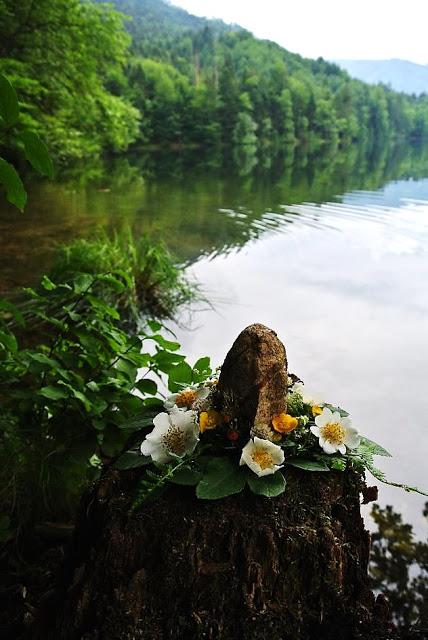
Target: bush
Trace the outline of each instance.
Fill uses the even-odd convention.
[[[80,239],[59,248],[57,256],[49,276],[54,282],[63,282],[81,273],[107,273],[118,269],[125,272],[130,285],[120,294],[103,289],[102,295],[105,301],[118,309],[122,317],[133,327],[140,325],[141,315],[163,319],[174,317],[177,307],[198,298],[198,290],[196,286],[189,283],[182,274],[165,245],[161,243],[154,244],[146,235],[136,240],[129,228],[110,237],[105,233],[95,239]]]
[[[30,528],[32,524],[43,519],[71,518],[83,487],[96,476],[102,463],[109,462],[142,438],[141,432],[152,423],[153,416],[161,407],[156,379],[174,371],[184,360],[175,341],[165,339],[159,332],[163,326],[157,321],[148,321],[145,331],[139,335],[129,335],[123,328],[120,313],[106,300],[127,299],[134,295],[135,282],[127,272],[116,270],[107,274],[80,274],[67,282],[57,283],[45,276],[39,291],[27,290],[32,306],[31,324],[26,323],[21,311],[6,301],[0,301],[0,401],[2,408],[0,419],[0,513],[9,514],[10,521],[0,517],[3,539]],[[16,327],[32,347],[24,347],[18,343]],[[38,322],[37,345],[31,338],[34,322]]]

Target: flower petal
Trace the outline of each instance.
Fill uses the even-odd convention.
[[[170,418],[168,413],[163,412],[156,415],[153,420],[153,423],[156,431],[159,435],[166,432],[170,428],[171,424]]]
[[[357,448],[360,444],[361,439],[359,435],[356,433],[347,433],[344,439],[344,443],[348,448],[353,449]]]
[[[330,454],[328,455],[333,454],[337,451],[337,447],[336,447],[329,442],[325,440],[322,445],[320,440],[320,446],[322,446],[323,449],[325,453]]]
[[[321,430],[320,432],[320,427],[316,426],[312,426],[311,425],[310,430],[312,433],[314,435],[319,438],[320,436]]]

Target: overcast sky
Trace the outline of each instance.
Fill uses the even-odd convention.
[[[400,58],[423,64],[428,64],[428,40],[427,36],[428,14],[428,0],[172,0],[172,4],[177,5],[196,15],[220,18],[229,23],[237,23],[251,31],[257,36],[275,41],[291,51],[313,58],[321,56],[327,59],[379,59]]]

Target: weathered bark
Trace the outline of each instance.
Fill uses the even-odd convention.
[[[291,468],[286,470],[286,493],[272,500],[246,492],[213,502],[196,499],[194,488],[170,486],[166,492],[131,515],[129,511],[141,472],[107,470],[97,485],[84,497],[70,556],[54,596],[46,604],[38,626],[38,638],[61,640],[282,640],[385,638],[368,581],[369,535],[360,516],[360,493],[365,486],[360,476],[353,472],[310,473]],[[241,436],[249,436],[255,425],[269,426],[272,417],[286,409],[287,374],[285,349],[274,332],[261,325],[252,325],[241,333],[226,358],[214,400],[218,409],[228,414]]]
[[[277,499],[267,499],[246,493],[213,502],[197,500],[192,488],[172,487],[162,496],[129,517],[128,511],[138,477],[138,472],[109,471],[83,501],[72,550],[55,598],[47,603],[37,638],[61,640],[168,640],[257,640],[383,638],[382,620],[377,620],[373,596],[368,587],[367,573],[369,538],[360,515],[359,495],[362,485],[360,477],[352,473],[308,473],[292,468],[286,472],[287,491]]]

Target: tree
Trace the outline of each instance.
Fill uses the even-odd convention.
[[[124,150],[135,137],[137,132],[138,114],[128,101],[110,89],[114,82],[117,88],[123,80],[123,69],[130,40],[123,27],[123,17],[106,5],[77,0],[24,0],[16,4],[14,0],[4,0],[0,7],[0,70],[6,73],[15,85],[22,99],[22,115],[27,125],[36,132],[43,132],[53,154],[62,161],[100,153],[103,149]]]

